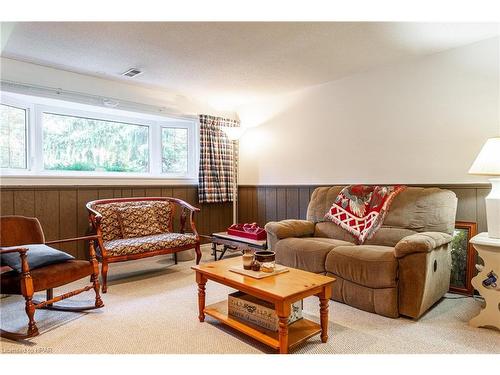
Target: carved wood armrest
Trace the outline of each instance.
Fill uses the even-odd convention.
[[[87,206],[89,213],[89,221],[95,231],[97,231],[99,227],[102,220],[102,215],[96,211],[88,207]]]
[[[182,207],[182,211],[180,217],[180,233],[184,234],[185,232],[185,226],[187,218],[187,210],[190,210],[189,214],[190,224],[192,230],[195,235],[197,240],[199,241],[200,237],[197,231],[194,220],[194,213],[200,211],[200,209],[192,210],[186,207]]]
[[[188,203],[180,199],[176,198],[169,198],[169,200],[178,204],[182,207],[184,207],[189,210],[195,212],[199,212],[200,210],[199,208],[195,207]]]

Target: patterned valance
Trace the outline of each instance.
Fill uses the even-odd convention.
[[[206,115],[200,115],[200,154],[198,194],[200,203],[206,203],[229,202],[233,201],[233,185],[235,178],[233,171],[234,166],[233,162],[233,143],[229,140],[221,129],[221,127],[237,127],[240,125],[238,121]]]

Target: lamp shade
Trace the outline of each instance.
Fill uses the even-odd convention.
[[[469,170],[469,174],[488,175],[500,175],[500,137],[494,137],[496,138],[491,138],[486,141],[477,157]]]
[[[234,141],[239,140],[243,134],[245,130],[245,128],[241,127],[234,127],[222,126],[221,129],[225,134],[228,138],[229,140]]]

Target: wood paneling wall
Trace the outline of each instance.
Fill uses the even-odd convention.
[[[248,222],[256,222],[261,226],[270,221],[277,221],[285,219],[306,219],[307,208],[311,194],[317,186],[239,186],[238,221],[243,223]],[[472,185],[431,185],[433,186],[451,190],[455,192],[458,198],[458,203],[456,220],[461,221],[476,222],[478,225],[478,231],[481,232],[487,231],[486,223],[485,198],[491,189],[490,184],[476,184]],[[415,186],[422,186],[429,187],[429,185],[412,185]]]
[[[19,215],[37,217],[40,221],[47,240],[82,236],[88,233],[89,228],[87,211],[85,205],[90,200],[109,198],[159,196],[180,198],[202,210],[195,216],[196,226],[200,234],[208,234],[226,229],[232,222],[232,203],[198,205],[197,188],[194,184],[186,186],[156,186],[152,187],[136,186],[25,186],[14,187],[6,186],[0,188],[0,215]],[[71,243],[64,245],[61,249],[81,259],[85,258],[85,249],[83,243]],[[174,225],[178,226],[179,218],[177,217]]]
[[[86,234],[89,230],[87,213],[85,205],[88,201],[105,198],[140,196],[167,196],[180,198],[202,209],[195,219],[199,234],[208,234],[219,231],[224,231],[232,222],[232,204],[198,204],[196,185],[183,186],[31,186],[9,187],[5,186],[0,188],[0,215],[20,215],[37,217],[42,224],[47,240],[80,236]],[[310,196],[317,186],[239,186],[239,222],[257,222],[261,226],[270,221],[298,218],[305,219]],[[455,191],[458,198],[457,221],[477,222],[479,232],[486,231],[485,197],[490,192],[490,186],[486,184],[476,185],[434,185]],[[85,249],[83,243],[77,244],[67,244],[62,249],[79,258],[85,258]]]

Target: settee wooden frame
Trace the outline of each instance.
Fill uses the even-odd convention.
[[[107,292],[107,276],[109,263],[121,262],[131,260],[135,260],[159,255],[174,254],[175,263],[177,263],[176,253],[184,250],[195,249],[196,255],[196,265],[201,261],[200,236],[196,228],[194,218],[194,214],[201,210],[180,199],[169,197],[136,197],[132,198],[119,198],[95,200],[87,203],[86,207],[89,213],[89,221],[98,238],[98,242],[100,253],[97,257],[101,264],[102,290],[103,294]],[[99,212],[92,208],[96,205],[113,203],[136,202],[139,201],[163,201],[173,203],[172,208],[172,218],[170,221],[168,231],[173,232],[173,224],[177,205],[181,207],[180,220],[180,227],[178,233],[184,234],[186,223],[188,216],[192,232],[195,236],[195,243],[188,245],[179,247],[163,249],[135,254],[112,256],[107,253],[102,236],[101,222],[102,216]]]

